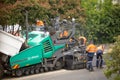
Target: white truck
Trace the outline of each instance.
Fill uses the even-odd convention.
[[[7,57],[16,55],[19,51],[21,47],[25,40],[22,38],[15,36],[12,35],[4,31],[0,30],[0,74],[4,74],[3,73],[3,64],[7,62],[6,61]],[[1,78],[1,75],[0,76]]]

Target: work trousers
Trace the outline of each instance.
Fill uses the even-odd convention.
[[[103,61],[102,52],[101,54],[97,54],[96,57],[97,58],[96,62],[96,66],[98,69],[98,67],[102,68]]]
[[[93,69],[92,60],[93,62],[94,53],[88,53],[87,56],[87,68],[93,70]]]

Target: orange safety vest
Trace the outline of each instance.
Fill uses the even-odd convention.
[[[89,46],[88,44],[86,51],[90,52],[91,53],[95,53],[97,48],[94,44],[90,44]]]
[[[81,36],[80,38],[79,36],[79,40],[82,39],[84,40],[84,44],[86,44],[87,39],[86,38]]]
[[[65,30],[63,33],[63,36],[66,37],[68,36],[68,31]]]

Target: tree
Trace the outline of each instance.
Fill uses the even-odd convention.
[[[14,3],[18,0],[1,0],[0,2],[5,3]]]
[[[81,2],[83,3],[81,3],[83,8],[84,8],[85,20],[85,24],[83,25],[87,32],[86,37],[89,39],[87,40],[92,40],[92,39],[96,40],[96,33],[99,29],[99,23],[100,21],[99,20],[101,15],[100,14],[100,10],[97,9],[97,7],[99,4],[98,5],[98,0],[85,0],[87,1],[82,0]]]
[[[0,18],[0,23],[2,26],[9,25],[13,25],[17,23],[18,24],[24,28],[25,24],[24,25],[25,21],[25,10],[29,11],[28,12],[28,18],[29,24],[31,24],[35,23],[35,21],[38,17],[38,19],[42,19],[42,20],[46,18],[47,20],[48,18],[49,17],[45,15],[49,14],[49,10],[46,9],[37,3],[37,0],[33,1],[34,0],[29,0],[17,1],[13,4],[12,5],[10,1],[9,3],[8,0],[6,0],[6,1],[3,1],[1,4],[3,3],[3,4],[0,10],[1,14],[0,12],[0,16],[1,20]],[[6,2],[7,1],[7,2],[6,4]]]
[[[120,26],[120,21],[119,17],[120,15],[119,10],[120,12],[120,7],[119,5],[115,6],[113,5],[111,0],[104,0],[104,2],[101,1],[103,0],[99,0],[101,2],[98,2],[98,0],[87,0],[89,1],[82,1],[82,5],[85,10],[86,17],[85,17],[86,19],[85,28],[88,33],[87,32],[88,39],[92,39],[96,42],[99,43],[103,43],[114,42],[114,38],[116,35],[117,37],[119,33],[120,35],[120,31],[119,24]]]
[[[0,23],[2,26],[7,25],[12,25],[16,23],[20,24],[20,25],[24,26],[24,19],[25,21],[24,16],[24,9],[27,9],[29,11],[28,14],[28,18],[29,24],[34,24],[36,19],[47,20],[48,23],[51,17],[52,18],[53,18],[59,15],[60,15],[61,18],[68,18],[68,16],[71,16],[71,18],[73,17],[77,19],[77,21],[81,21],[81,22],[85,20],[81,19],[82,18],[82,14],[80,14],[82,10],[81,8],[80,1],[80,0],[52,0],[11,0],[13,1],[9,0],[2,0],[1,2],[0,0],[1,5],[0,5],[1,7],[0,12],[3,12],[0,15]],[[9,7],[9,6],[11,6],[10,10]]]
[[[120,80],[120,34],[116,39],[115,44],[114,42],[114,47],[113,47],[111,52],[108,54],[108,59],[107,57],[106,64],[107,66],[105,71],[105,75],[109,78],[111,77],[112,78],[115,80]]]

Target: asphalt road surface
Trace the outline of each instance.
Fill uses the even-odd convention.
[[[42,73],[31,75],[17,78],[12,77],[14,78],[5,78],[1,80],[106,80],[108,79],[104,76],[103,69],[96,69],[94,66],[94,71],[93,72],[89,72],[89,71],[85,69],[73,70],[64,70],[64,69],[56,71]]]

